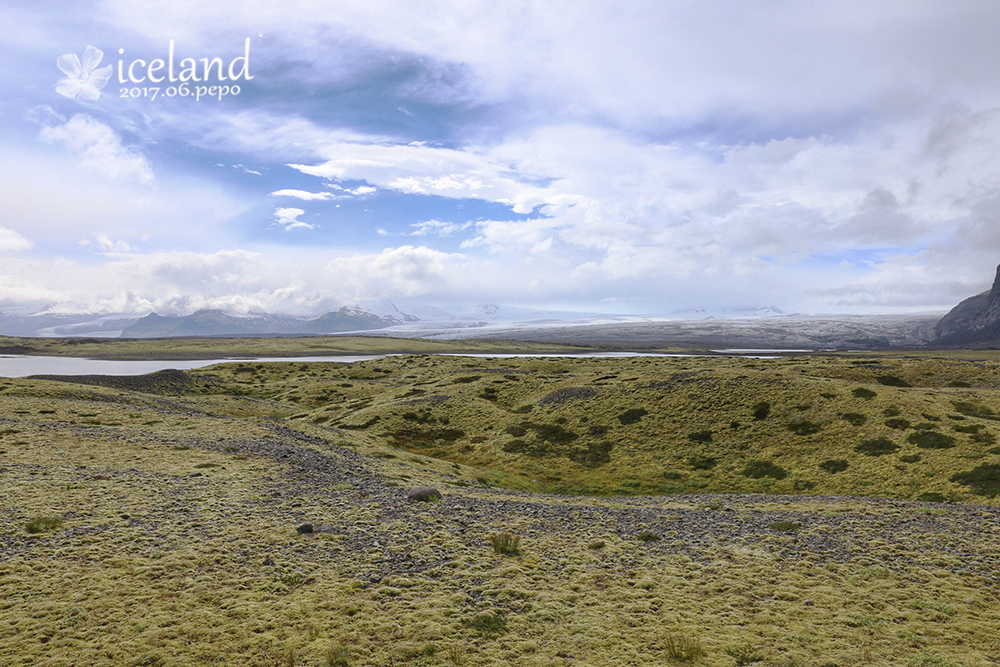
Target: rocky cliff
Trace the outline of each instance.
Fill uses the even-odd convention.
[[[937,323],[935,330],[937,339],[934,343],[948,345],[977,345],[1000,344],[1000,266],[998,266],[995,280],[991,289],[962,301]]]

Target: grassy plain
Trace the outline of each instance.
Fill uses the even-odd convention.
[[[0,663],[14,665],[638,665],[981,666],[1000,662],[1000,479],[999,363],[987,352],[975,358],[887,355],[756,358],[499,359],[410,355],[356,363],[240,362],[134,378],[0,379]],[[445,493],[437,503],[408,503],[406,490],[426,483]]]

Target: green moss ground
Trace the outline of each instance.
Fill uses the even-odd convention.
[[[127,389],[36,380],[0,380],[0,664],[16,665],[671,665],[670,641],[684,637],[702,645],[705,665],[737,665],[737,648],[747,646],[769,665],[991,665],[1000,660],[1000,517],[996,497],[951,477],[1000,462],[991,438],[1000,428],[995,361],[894,357],[777,359],[479,359],[417,355],[354,364],[232,363],[187,373],[187,382],[144,380]],[[440,503],[407,504],[404,491],[416,484],[434,484],[446,494]],[[496,555],[487,538],[504,531],[521,537],[519,556]],[[875,457],[855,448],[882,438],[899,448]],[[920,447],[922,432],[955,438],[950,448]],[[39,533],[28,532],[28,523],[45,516],[60,520]],[[950,504],[911,502],[930,493]],[[315,536],[297,534],[303,522],[316,524]],[[829,496],[879,496],[893,501]]]

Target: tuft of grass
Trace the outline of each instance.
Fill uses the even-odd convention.
[[[880,437],[874,439],[866,440],[862,442],[854,448],[856,451],[872,457],[881,456],[891,454],[898,450],[900,446],[884,437]]]
[[[820,431],[820,426],[808,420],[803,419],[790,422],[787,426],[788,430],[797,435],[802,436],[810,435]]]
[[[638,422],[649,413],[645,408],[631,408],[619,414],[617,418],[622,425],[630,425]]]
[[[28,522],[25,526],[25,530],[30,534],[38,534],[55,531],[61,528],[63,524],[62,519],[55,517],[48,516],[46,517],[38,517]]]
[[[716,458],[703,456],[693,456],[688,459],[689,465],[695,470],[707,470],[711,469],[717,465],[718,461]],[[674,478],[675,479],[679,478],[679,475]],[[664,474],[665,478],[668,475]]]
[[[666,636],[664,640],[664,647],[669,659],[675,662],[686,663],[693,663],[704,658],[707,654],[701,642],[697,637],[693,637],[671,633]]]
[[[911,387],[910,383],[896,376],[890,375],[882,375],[877,377],[876,376],[876,381],[884,386],[899,387]]]
[[[845,471],[849,466],[848,461],[844,459],[829,459],[819,464],[819,467],[826,472],[833,474]]]
[[[1000,494],[1000,464],[982,464],[970,471],[955,474],[950,479],[951,481],[969,486],[972,493],[993,498]]]
[[[877,396],[877,392],[864,388],[856,388],[851,392],[854,397],[866,400],[871,400]]]
[[[736,667],[744,667],[759,662],[763,659],[756,648],[751,643],[747,643],[726,648],[724,652],[735,660]]]
[[[502,555],[520,555],[520,537],[506,532],[492,535],[488,539],[495,553]]]
[[[768,523],[768,529],[779,531],[781,532],[796,531],[800,528],[799,524],[793,522],[783,521]]]
[[[480,634],[487,635],[497,635],[507,632],[507,619],[496,612],[482,612],[470,618],[464,618],[460,621],[462,625]]]
[[[783,479],[788,475],[786,470],[770,461],[751,461],[744,469],[742,473],[745,477],[760,479],[767,477],[779,480]]]
[[[914,444],[923,449],[948,449],[955,446],[955,438],[947,435],[932,431],[921,431],[910,434],[907,438],[907,442]]]
[[[687,434],[688,440],[692,442],[706,444],[712,442],[712,430],[701,430]]]
[[[648,531],[645,531],[637,535],[638,540],[645,542],[657,541],[661,539],[659,535]]]
[[[864,425],[867,421],[867,416],[861,413],[849,412],[841,415],[842,420],[843,419],[852,425],[857,426]]]
[[[762,401],[755,404],[752,409],[752,414],[755,420],[761,421],[766,419],[769,415],[771,407],[770,403],[766,401]]]

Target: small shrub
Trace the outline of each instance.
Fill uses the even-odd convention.
[[[847,413],[840,415],[843,419],[852,425],[856,426],[860,426],[866,423],[867,419],[865,415],[859,413],[855,413]]]
[[[884,386],[901,387],[910,387],[911,385],[904,380],[896,376],[890,375],[883,375],[876,377],[876,381]]]
[[[648,411],[642,408],[631,408],[618,415],[617,418],[622,425],[630,425],[639,422],[644,416],[648,414]]]
[[[668,634],[664,641],[664,647],[669,658],[675,662],[690,663],[697,661],[706,656],[706,651],[698,638],[682,635]]]
[[[972,470],[956,474],[950,478],[950,481],[969,486],[972,493],[992,498],[1000,494],[1000,464],[982,464]]]
[[[704,456],[691,456],[688,460],[689,465],[695,470],[708,470],[713,468],[718,462],[716,458]],[[680,478],[679,474],[677,478]]]
[[[820,430],[820,426],[808,420],[797,420],[790,422],[787,426],[788,430],[797,435],[802,436],[814,434]]]
[[[924,449],[946,449],[954,447],[955,443],[955,438],[941,433],[930,431],[921,431],[910,434],[907,438],[907,441]]]
[[[500,555],[520,555],[521,552],[519,547],[520,537],[507,533],[493,534],[488,538],[495,552]]]
[[[661,538],[654,533],[648,531],[644,531],[637,536],[640,541],[646,542],[657,541]]]
[[[896,406],[892,406],[887,408],[882,412],[885,417],[895,417],[901,414],[901,410]]]
[[[752,409],[752,414],[754,419],[760,421],[767,419],[770,413],[771,405],[769,402],[763,401],[755,404]]]
[[[877,393],[871,390],[864,388],[856,388],[851,392],[854,397],[869,400],[870,400],[877,396]]]
[[[688,434],[688,440],[692,442],[706,444],[712,442],[712,430],[702,430],[694,432]]]
[[[57,530],[62,527],[63,522],[62,519],[55,517],[38,517],[28,522],[25,526],[26,531],[30,534],[38,534]]]
[[[885,425],[890,428],[902,430],[909,429],[911,424],[907,419],[901,418],[893,418],[885,421]]]
[[[742,474],[746,477],[757,479],[761,479],[766,477],[779,480],[784,479],[787,475],[787,471],[770,461],[751,461],[745,468]]]
[[[477,381],[482,377],[479,375],[470,375],[456,378],[453,380],[453,384],[458,384],[471,383]]]
[[[981,424],[973,423],[972,424],[964,425],[961,424],[953,426],[953,430],[957,432],[969,434],[973,434],[977,433],[985,427]]]
[[[592,550],[598,550],[603,549],[606,545],[605,541],[601,540],[595,540],[588,544],[588,548]]]
[[[662,475],[665,479],[674,480],[678,480],[682,478],[682,474],[678,472],[670,470],[672,471],[663,471]]]
[[[884,437],[873,439],[865,440],[854,448],[857,452],[870,456],[881,456],[891,454],[901,448],[897,444]]]
[[[518,438],[523,436],[527,434],[527,429],[522,425],[511,425],[506,428],[505,431],[508,434]]]
[[[958,380],[950,381],[947,386],[955,388],[969,388],[972,386],[969,382]]]
[[[836,460],[827,460],[819,464],[820,469],[832,474],[834,474],[845,471],[849,466],[848,461],[843,459]]]
[[[946,497],[942,494],[934,492],[925,492],[920,494],[917,498],[918,501],[942,503],[947,501]]]
[[[913,455],[905,455],[900,457],[900,461],[907,463],[918,463],[921,459],[921,457],[918,453]]]
[[[754,646],[749,643],[731,647],[724,649],[724,652],[735,660],[736,667],[744,667],[758,662],[763,659]]]
[[[798,479],[793,484],[793,488],[798,491],[806,491],[815,488],[815,482],[810,480],[806,480]]]

